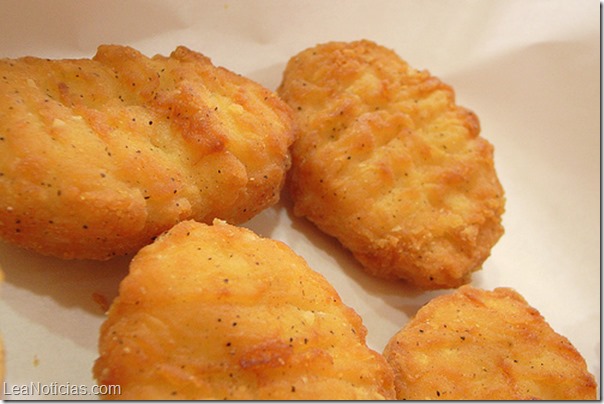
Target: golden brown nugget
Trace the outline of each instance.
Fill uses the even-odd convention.
[[[103,45],[92,59],[49,60],[30,57],[0,60],[0,238],[41,253],[66,258],[108,259],[115,255],[132,253],[181,220],[192,219],[209,223],[216,217],[232,223],[242,223],[277,201],[290,161],[288,149],[295,137],[291,109],[272,92],[250,80],[213,64],[207,57],[180,46],[168,57],[159,55],[149,58],[130,47]]]
[[[521,400],[528,399],[563,400],[596,399],[596,384],[594,378],[587,370],[586,362],[568,340],[554,331],[536,309],[532,308],[520,294],[510,288],[497,288],[493,291],[485,291],[468,286],[464,286],[453,293],[435,298],[419,310],[415,317],[389,341],[384,351],[385,356],[394,369],[397,398],[412,400],[434,399],[447,400]]]
[[[100,356],[94,367],[94,374],[100,384],[121,385],[121,395],[110,397],[124,400],[137,399],[394,399],[392,372],[382,356],[366,346],[366,330],[359,316],[343,303],[332,286],[283,243],[258,237],[252,231],[216,221],[213,226],[187,221],[179,224],[137,254],[102,327],[99,346]]]
[[[479,121],[474,113],[456,105],[452,88],[426,72],[413,69],[390,50],[365,40],[351,43],[333,42],[310,48],[293,57],[287,64],[278,94],[294,109],[301,133],[292,150],[293,163],[289,183],[296,215],[306,217],[326,233],[336,237],[363,265],[369,273],[386,278],[398,278],[424,289],[451,288],[468,282],[473,271],[479,269],[502,234],[501,216],[504,210],[504,193],[495,172],[492,145],[479,136]]]

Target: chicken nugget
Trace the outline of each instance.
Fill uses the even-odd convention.
[[[99,345],[100,355],[94,366],[94,375],[101,385],[121,385],[119,396],[106,396],[102,398],[133,399],[301,399],[394,399],[393,372],[383,357],[366,346],[366,329],[356,312],[344,305],[337,293],[324,277],[310,269],[305,261],[281,242],[261,238],[249,230],[217,221],[212,226],[186,220],[174,227],[136,255],[102,326]]]
[[[46,60],[38,58],[0,59],[0,238],[43,254],[69,259],[104,259],[135,252],[181,220],[192,219],[208,223],[217,217],[234,224],[246,221],[263,209],[277,202],[290,163],[289,148],[295,136],[291,109],[272,92],[251,80],[212,64],[207,57],[180,46],[167,57],[159,55],[149,58],[128,46],[101,45],[93,59]]]
[[[520,294],[509,288],[497,288],[490,292],[465,285],[453,293],[435,298],[419,310],[413,319],[390,340],[384,351],[384,355],[393,368],[398,399],[419,400],[429,399],[452,400],[523,400],[527,399],[562,400],[596,399],[596,385],[594,377],[587,371],[586,362],[568,340],[554,331],[537,310],[531,307]]]
[[[332,42],[303,51],[288,61],[278,93],[293,109],[301,134],[292,149],[292,168],[288,180],[296,215],[306,217],[326,233],[337,238],[371,274],[388,279],[401,279],[422,289],[453,288],[469,282],[471,273],[479,269],[502,234],[501,216],[504,210],[504,192],[495,172],[492,145],[479,136],[479,121],[474,113],[456,105],[452,88],[426,72],[413,69],[394,52],[367,40],[348,43]]]

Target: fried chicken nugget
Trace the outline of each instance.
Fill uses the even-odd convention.
[[[586,362],[568,340],[554,331],[536,309],[532,308],[519,293],[509,288],[497,288],[492,291],[486,291],[468,286],[464,286],[453,293],[435,298],[419,310],[414,318],[390,340],[384,351],[384,355],[393,368],[398,399],[418,400],[429,399],[452,400],[520,400],[529,399],[562,400],[596,399],[596,385],[594,377],[587,371]]]
[[[479,136],[479,121],[474,113],[455,104],[453,89],[427,72],[413,69],[392,51],[366,40],[348,43],[332,42],[302,51],[288,62],[278,93],[294,110],[301,132],[292,149],[293,163],[289,183],[296,215],[306,217],[326,233],[337,238],[371,274],[385,278],[397,278],[424,289],[452,288],[468,282],[473,271],[479,269],[502,234],[501,216],[504,210],[504,192],[495,172],[492,145]]]
[[[288,148],[296,137],[291,110],[273,92],[246,78],[212,64],[207,57],[180,46],[168,57],[157,55],[149,59],[131,47],[102,45],[92,59],[49,60],[30,57],[0,60],[0,238],[43,254],[67,258],[104,259],[135,252],[181,220],[192,219],[209,223],[217,217],[235,224],[243,222],[277,201],[290,161]]]
[[[99,345],[100,355],[94,366],[94,374],[100,384],[121,385],[121,395],[102,398],[134,399],[394,399],[392,371],[381,355],[368,348],[365,341],[366,330],[359,316],[343,303],[332,286],[283,243],[259,237],[251,231],[218,221],[211,226],[187,220],[179,224],[137,254],[102,327]]]

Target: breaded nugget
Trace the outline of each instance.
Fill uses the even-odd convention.
[[[478,270],[503,232],[501,217],[504,210],[504,193],[494,168],[492,145],[479,136],[479,121],[474,113],[456,105],[452,88],[426,72],[413,69],[393,52],[370,41],[363,40],[349,43],[333,42],[310,48],[293,57],[287,64],[278,94],[294,109],[301,133],[292,150],[293,165],[288,181],[294,203],[294,214],[306,217],[326,233],[336,237],[363,265],[369,273],[386,278],[398,278],[424,289],[451,288],[468,282],[473,271]]]
[[[520,400],[529,399],[562,400],[596,399],[596,384],[593,376],[587,371],[586,362],[568,340],[554,331],[535,308],[530,307],[523,297],[510,288],[497,288],[493,291],[486,291],[468,286],[464,286],[453,293],[435,298],[419,310],[413,319],[391,339],[384,351],[384,355],[393,368],[398,399],[418,400],[429,399],[452,400]]]
[[[277,201],[290,161],[288,149],[295,137],[291,110],[271,91],[248,79],[213,64],[207,57],[180,46],[168,57],[159,55],[149,58],[129,47],[103,45],[92,59],[49,60],[30,57],[0,60],[0,236],[8,241],[41,253],[66,258],[108,259],[112,256],[135,252],[181,220],[192,219],[209,223],[217,217],[233,223],[242,223]]]
[[[249,230],[217,221],[212,226],[185,220],[137,254],[102,327],[99,346],[100,356],[94,367],[94,374],[100,384],[121,385],[121,394],[112,398],[123,399],[375,399],[394,398],[392,371],[381,355],[368,348],[365,341],[366,330],[359,316],[343,303],[332,286],[283,243],[259,237]]]

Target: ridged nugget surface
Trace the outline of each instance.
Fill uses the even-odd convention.
[[[273,92],[246,78],[212,64],[208,57],[180,46],[168,57],[159,55],[149,58],[129,47],[103,44],[92,59],[49,60],[31,57],[0,60],[0,238],[41,253],[66,258],[108,259],[115,255],[132,253],[181,220],[192,219],[209,223],[216,217],[240,224],[277,201],[290,161],[288,149],[295,137],[291,111]]]
[[[239,400],[298,399],[394,399],[392,371],[381,355],[368,348],[365,341],[366,330],[359,316],[342,302],[337,293],[324,277],[309,268],[305,261],[281,242],[261,238],[251,231],[218,221],[211,226],[187,220],[179,224],[137,254],[102,327],[99,345],[100,355],[94,367],[94,374],[100,384],[121,385],[120,395],[103,397],[125,400],[136,399],[231,399]]]
[[[288,61],[278,93],[294,110],[301,133],[292,150],[293,165],[289,179],[295,214],[306,217],[325,232],[337,238],[363,265],[368,272],[380,277],[401,279],[424,289],[451,288],[468,282],[471,273],[480,267],[503,232],[501,219],[504,209],[504,192],[495,172],[492,145],[479,136],[480,128],[477,115],[456,105],[452,88],[426,72],[413,69],[394,52],[372,42],[364,40],[350,43],[330,42],[303,51]]]
[[[597,387],[593,376],[589,373],[584,359],[566,338],[556,333],[535,308],[531,307],[519,293],[509,288],[497,288],[491,292],[467,286],[463,286],[453,293],[435,298],[420,309],[413,319],[394,336],[384,350],[384,354],[394,370],[397,399],[420,400],[595,400]]]

